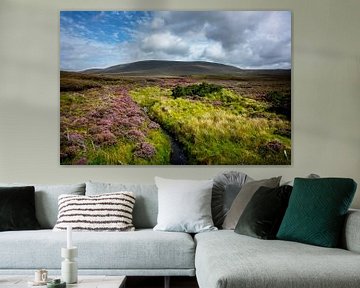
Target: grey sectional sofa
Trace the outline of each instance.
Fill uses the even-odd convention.
[[[49,269],[50,275],[59,274],[61,262],[60,249],[66,245],[66,232],[55,232],[51,230],[56,221],[57,209],[57,197],[61,194],[83,194],[92,195],[101,193],[121,191],[133,191],[136,196],[133,219],[137,231],[131,232],[73,232],[73,242],[78,248],[79,255],[77,259],[80,274],[93,274],[147,276],[196,276],[200,288],[267,287],[302,287],[360,287],[360,211],[350,211],[345,222],[343,249],[333,249],[277,240],[261,240],[237,234],[229,230],[222,230],[191,235],[186,233],[153,231],[157,218],[157,190],[155,185],[119,184],[111,184],[89,182],[85,184],[73,185],[35,185],[35,201],[37,216],[43,229],[39,230],[0,232],[0,275],[13,274],[28,274],[39,268]],[[10,186],[15,184],[0,184]]]

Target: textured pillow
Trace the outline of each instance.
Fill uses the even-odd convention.
[[[249,182],[243,185],[241,189],[233,202],[229,211],[226,216],[222,225],[223,229],[234,230],[237,223],[239,219],[245,208],[256,191],[262,186],[272,188],[278,187],[280,182],[281,176],[272,178]]]
[[[356,190],[356,184],[352,179],[344,178],[325,178],[313,179],[295,178],[293,190],[289,201],[289,205],[277,235],[277,239],[295,241],[319,246],[330,247],[336,247],[339,241],[344,220]]]
[[[0,187],[0,231],[23,230],[28,230],[39,229],[40,226],[36,218],[35,211],[35,199],[34,195],[35,191],[34,187],[29,186],[27,187]]]
[[[286,210],[292,189],[291,186],[286,185],[276,188],[260,187],[253,196],[242,214],[236,226],[235,231],[236,233],[263,239],[275,239],[277,233]]]
[[[70,225],[74,231],[133,231],[134,229],[132,222],[132,213],[135,201],[135,198],[132,192],[119,192],[115,193],[109,193],[93,196],[86,196],[62,195],[59,198],[59,213],[57,222],[54,228],[55,231],[64,230]]]
[[[216,230],[216,227],[214,227],[211,215],[211,193],[213,184],[213,180],[205,180],[201,181],[191,180],[184,180],[166,179],[158,177],[155,177],[155,182],[158,189],[158,200],[159,210],[157,220],[157,224],[154,228],[154,230],[168,231],[173,231],[193,233]]]
[[[19,187],[20,186],[35,186],[35,200],[36,216],[42,228],[46,229],[53,228],[56,223],[58,212],[58,198],[61,194],[84,195],[85,193],[85,184],[67,184],[53,185],[21,184],[17,183],[13,184],[5,183],[0,183],[0,186],[12,187],[13,186]]]
[[[136,229],[143,228],[152,228],[156,225],[157,221],[158,209],[158,195],[157,188],[155,184],[141,184],[119,183],[86,182],[86,195],[96,195],[120,191],[130,191],[134,193],[136,200],[133,212],[133,223]]]
[[[235,171],[230,171],[218,174],[214,179],[214,182],[212,192],[212,204],[211,202],[212,214],[213,219],[215,227],[221,228],[224,221],[225,217],[228,212],[230,208],[232,203],[236,197],[244,183],[253,180],[244,173]]]

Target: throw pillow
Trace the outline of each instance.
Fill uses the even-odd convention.
[[[252,197],[258,189],[262,186],[272,188],[278,187],[280,182],[281,176],[272,178],[249,182],[243,185],[241,189],[233,202],[229,211],[226,216],[222,225],[223,229],[234,230],[236,225],[239,220],[242,213]]]
[[[345,216],[355,193],[356,188],[356,184],[352,179],[344,178],[325,178],[313,179],[295,178],[293,190],[289,201],[289,205],[277,234],[277,238],[283,240],[295,241],[319,246],[330,247],[336,247],[338,244]]]
[[[235,231],[236,233],[262,239],[275,239],[277,233],[286,210],[292,189],[291,186],[286,185],[276,188],[260,187],[253,196],[242,214],[236,226]]]
[[[312,179],[319,178],[321,177],[317,174],[312,173],[307,176],[303,178],[310,178]],[[287,181],[282,184],[283,185],[288,185],[293,186],[294,184],[294,179]]]
[[[195,233],[207,231],[216,230],[216,227],[214,227],[211,215],[211,193],[213,184],[213,180],[195,181],[197,180],[184,180],[166,179],[158,177],[155,177],[155,182],[158,189],[158,202],[159,208],[157,220],[157,224],[153,230]]]
[[[33,186],[28,186],[26,187],[0,187],[0,231],[23,230],[28,230],[39,229],[40,226],[36,218],[35,209],[35,190]]]
[[[66,195],[66,194],[59,196],[59,210],[58,219],[54,229],[55,231],[64,230],[70,225],[74,231],[133,231],[134,227],[132,221],[132,213],[135,201],[135,198],[132,192],[117,192],[91,196],[82,196]]]
[[[38,221],[43,229],[52,229],[56,223],[58,214],[58,197],[62,194],[85,195],[85,184],[71,184],[49,185],[45,185],[13,183],[0,183],[0,186],[8,187],[35,186],[35,201],[36,217]]]
[[[136,199],[133,212],[133,223],[136,229],[151,228],[155,226],[157,222],[158,208],[158,195],[157,188],[155,184],[142,184],[120,183],[86,182],[86,195],[96,195],[120,191],[129,191],[133,192]]]
[[[240,190],[244,183],[253,180],[244,173],[235,171],[227,171],[229,172],[220,173],[214,178],[214,182],[212,192],[212,204],[211,202],[212,214],[213,219],[215,227],[221,228],[224,221],[225,217],[229,210],[233,202]]]

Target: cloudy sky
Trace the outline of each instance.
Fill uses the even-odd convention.
[[[67,70],[76,71],[91,68],[102,68],[120,64],[143,60],[154,60],[205,61],[216,62],[235,66],[245,69],[291,69],[291,12],[287,11],[214,11],[210,12],[140,11],[60,11],[60,65],[61,70]]]

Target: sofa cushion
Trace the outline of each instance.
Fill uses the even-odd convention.
[[[167,179],[159,177],[155,177],[155,181],[158,188],[158,193],[159,211],[157,219],[157,224],[154,228],[154,230],[183,232],[194,233],[209,231],[216,229],[213,224],[211,213],[211,193],[213,184],[213,180],[191,180]]]
[[[46,229],[53,228],[56,223],[58,214],[58,197],[62,194],[85,195],[85,184],[70,184],[54,185],[22,184],[16,183],[12,184],[6,183],[0,183],[0,186],[35,186],[35,203],[36,215],[37,219],[40,224],[41,228]]]
[[[28,186],[26,187],[0,187],[0,231],[23,230],[39,229],[40,226],[36,218],[35,211],[34,186]]]
[[[171,232],[162,232],[147,229],[130,232],[72,232],[72,238],[74,246],[78,247],[78,255],[77,260],[79,270],[90,271],[98,269],[111,271],[112,270],[150,270],[158,271],[162,269],[175,270],[194,269],[195,245],[191,236],[185,233]],[[30,231],[2,232],[0,239],[0,269],[26,269],[35,270],[45,266],[47,270],[60,269],[62,259],[60,253],[62,247],[66,247],[66,231],[38,230]]]
[[[357,287],[360,282],[359,264],[360,260],[360,254],[341,249],[319,247],[295,242],[275,240],[264,240],[237,234],[230,230],[221,230],[212,232],[197,234],[195,240],[197,246],[196,251],[195,264],[197,279],[200,288],[261,288],[265,287],[288,288],[303,288],[307,287],[316,288],[350,288]]]
[[[289,198],[292,190],[292,186],[286,185],[275,188],[260,187],[253,196],[242,214],[236,226],[235,231],[237,233],[263,239],[275,239],[277,233],[288,205]]]
[[[251,181],[243,185],[233,202],[230,209],[225,217],[223,225],[223,229],[230,229],[234,230],[239,219],[245,208],[256,191],[262,186],[272,188],[278,187],[281,177],[272,177],[274,178],[252,181]]]
[[[212,204],[211,202],[213,222],[216,227],[221,228],[224,221],[225,217],[229,210],[233,202],[240,190],[244,183],[253,180],[246,174],[241,172],[233,171],[228,171],[219,174],[214,178],[214,182],[212,190]]]
[[[277,235],[278,239],[294,241],[327,247],[338,247],[343,225],[347,212],[355,193],[356,188],[356,184],[352,179],[346,178],[321,178],[315,179],[295,178],[294,186],[285,215]]]
[[[156,225],[157,221],[158,205],[158,195],[157,188],[155,184],[139,184],[113,183],[91,182],[86,182],[86,195],[96,195],[106,193],[122,191],[130,191],[134,193],[136,200],[133,212],[133,223],[136,229],[147,228],[152,228]]]
[[[132,192],[116,192],[89,196],[70,195],[64,194],[59,197],[59,213],[57,223],[53,229],[56,231],[66,230],[69,225],[71,226],[74,231],[133,231],[134,227],[132,221],[132,213],[135,201],[135,198]]]

